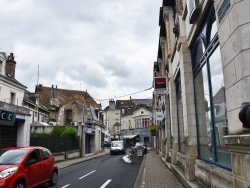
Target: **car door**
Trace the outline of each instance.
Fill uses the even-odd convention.
[[[53,165],[51,159],[50,160],[51,155],[49,151],[47,149],[43,148],[41,150],[40,148],[41,157],[42,161],[41,161],[43,166],[41,167],[44,169],[42,169],[44,177],[44,180],[49,180],[51,177],[52,171],[52,167]]]
[[[29,155],[26,162],[25,168],[26,168],[25,170],[27,181],[28,186],[27,187],[33,186],[39,183],[40,183],[43,178],[42,172],[41,169],[42,167],[40,153],[38,149],[34,149]]]

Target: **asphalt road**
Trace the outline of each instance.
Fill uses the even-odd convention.
[[[121,158],[125,155],[104,155],[104,156],[96,158],[92,160],[88,161],[60,170],[59,171],[59,178],[57,186],[53,186],[53,188],[113,188],[133,188],[143,157],[131,156],[132,163],[127,163]],[[46,184],[42,187],[51,187]]]

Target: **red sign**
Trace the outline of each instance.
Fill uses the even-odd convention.
[[[160,89],[166,89],[166,78],[164,77],[155,77],[154,80],[154,88],[155,90]]]

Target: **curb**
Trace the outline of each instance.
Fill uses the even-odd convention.
[[[133,187],[134,188],[142,187],[141,186],[143,178],[143,175],[145,167],[145,158],[146,158],[144,154],[143,160],[138,173],[135,183]]]

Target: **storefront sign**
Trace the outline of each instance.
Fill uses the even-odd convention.
[[[161,112],[155,112],[155,116],[157,121],[162,121],[164,117],[164,114]]]
[[[154,88],[155,90],[164,89],[166,90],[166,78],[164,77],[155,77],[154,80]]]
[[[13,112],[8,111],[4,110],[0,110],[0,124],[3,125],[14,125],[16,114]]]

